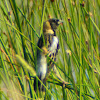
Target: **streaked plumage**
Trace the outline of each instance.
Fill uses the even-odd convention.
[[[42,81],[45,83],[44,81],[47,73],[48,71],[48,65],[51,69],[54,65],[54,63],[52,61],[48,60],[46,54],[48,54],[48,55],[52,60],[56,61],[56,54],[58,53],[59,45],[59,41],[57,35],[56,37],[56,32],[55,32],[59,24],[63,22],[57,19],[51,19],[47,20],[47,21],[43,23],[43,33],[40,38],[37,45],[39,45],[37,46],[43,50],[43,52],[38,49],[37,50],[37,67],[36,65],[37,69],[37,75],[40,79]],[[39,90],[43,89],[41,84],[39,83],[41,82],[38,82],[38,86]],[[36,85],[37,81],[36,83],[36,78],[34,81],[34,87],[35,91],[37,90]]]

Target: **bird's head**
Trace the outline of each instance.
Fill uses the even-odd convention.
[[[43,23],[43,32],[49,34],[54,34],[55,31],[59,25],[63,23],[63,21],[58,19],[51,19],[47,20],[47,21]]]

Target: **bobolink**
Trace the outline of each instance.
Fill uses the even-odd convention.
[[[37,67],[36,65],[37,69],[37,75],[42,82],[45,83],[44,80],[45,82],[45,78],[48,71],[48,68],[46,67],[48,67],[52,68],[54,65],[54,64],[51,60],[47,60],[47,58],[46,54],[54,61],[56,61],[56,56],[58,52],[59,46],[59,41],[57,36],[56,35],[56,30],[58,26],[58,25],[62,23],[62,21],[57,19],[50,19],[46,21],[43,23],[43,33],[39,39],[37,46],[42,50],[41,52],[38,48],[37,51]],[[36,91],[38,86],[39,90],[43,90],[44,89],[40,82],[38,81],[37,83],[36,79],[35,77],[34,84],[34,90]]]

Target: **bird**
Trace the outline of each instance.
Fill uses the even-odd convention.
[[[43,33],[39,39],[37,45],[40,49],[37,49],[37,61],[36,70],[38,78],[45,84],[46,75],[48,74],[50,69],[52,69],[54,65],[53,61],[56,61],[56,56],[58,52],[59,48],[59,40],[57,36],[56,35],[56,30],[59,25],[63,23],[63,21],[58,19],[52,18],[48,20],[43,23]],[[34,90],[37,91],[37,89],[44,91],[44,87],[42,85],[40,81],[38,81],[35,77],[34,82]],[[48,61],[48,57],[52,59],[52,60],[49,59]]]

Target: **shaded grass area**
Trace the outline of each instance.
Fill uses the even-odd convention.
[[[91,100],[95,99],[100,100],[100,17],[99,19],[100,13],[100,0],[86,0],[88,1],[78,0],[42,0],[21,0],[23,1],[15,0],[1,0],[0,3],[0,100],[7,100],[11,99],[16,100],[25,100],[23,99],[29,100],[36,99],[40,98],[48,100],[55,99],[62,100],[60,99],[69,100],[74,100],[78,99],[83,100]],[[56,33],[59,39],[60,49],[57,58],[57,62],[54,62],[56,67],[57,72],[55,73],[52,69],[50,74],[47,76],[47,80],[45,88],[46,88],[46,93],[35,93],[33,85],[34,81],[34,76],[36,76],[35,67],[36,69],[36,51],[37,49],[41,50],[37,46],[37,42],[42,33],[43,27],[43,22],[50,18],[56,18],[61,19],[64,21],[63,25],[58,28]]]

